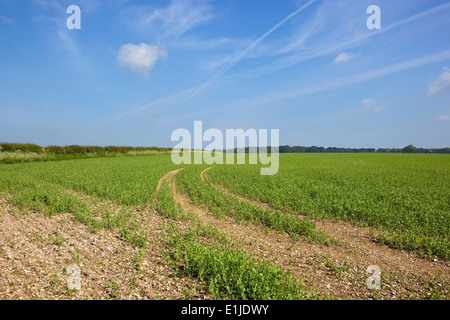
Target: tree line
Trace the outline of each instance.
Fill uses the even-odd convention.
[[[412,145],[409,145],[403,148],[358,148],[324,147],[312,146],[308,147],[302,146],[293,146],[286,145],[278,147],[280,153],[427,153],[450,154],[450,148],[418,148]],[[234,150],[239,153],[259,152],[259,148],[254,147],[252,148],[246,147],[245,149],[241,149],[235,148]],[[271,152],[271,147],[267,147],[267,152]]]

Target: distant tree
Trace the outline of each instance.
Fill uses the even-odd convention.
[[[405,147],[404,146],[403,151],[406,153],[415,153],[417,152],[417,148],[413,145],[409,145]]]
[[[280,146],[279,149],[279,153],[291,153],[292,151],[290,146],[288,145],[284,145],[286,146]]]
[[[438,149],[434,152],[437,153],[448,153],[446,154],[450,153],[450,148],[440,148],[442,149]]]
[[[291,148],[291,152],[296,153],[304,153],[305,151],[305,147],[301,146],[295,146]]]
[[[305,148],[305,152],[310,153],[317,153],[326,152],[327,150],[327,149],[323,147],[312,146],[310,147]]]

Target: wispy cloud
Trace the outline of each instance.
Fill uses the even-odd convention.
[[[173,105],[182,100],[190,96],[198,87],[188,89],[173,94],[156,100],[148,103],[140,107],[132,109],[112,117],[96,124],[97,125],[102,125],[113,121],[145,111],[153,108],[157,108],[157,110],[161,110],[161,108],[171,105]]]
[[[306,17],[302,17],[302,22],[302,23],[297,26],[292,34],[287,40],[283,40],[284,43],[281,44],[280,48],[276,47],[274,50],[270,50],[272,53],[272,55],[279,55],[288,53],[295,50],[300,50],[304,48],[306,43],[313,35],[319,33],[321,28],[320,23],[323,18],[321,10],[318,10],[314,16],[313,20],[309,19]],[[303,21],[304,18],[307,20]]]
[[[215,70],[221,67],[232,60],[236,55],[239,52],[250,45],[253,41],[249,39],[243,39],[224,37],[205,39],[199,38],[198,35],[188,36],[172,38],[166,41],[168,47],[193,51],[204,51],[209,57],[205,60],[203,56],[199,64],[202,69]]]
[[[345,38],[336,42],[330,42],[320,37],[320,42],[324,44],[312,48],[303,50],[299,53],[296,53],[291,55],[252,69],[237,73],[227,78],[226,81],[236,81],[266,75],[298,64],[312,59],[330,54],[339,52],[362,43],[370,38],[390,31],[423,18],[428,17],[434,14],[438,14],[450,9],[450,2],[447,2],[421,12],[386,26],[379,30],[373,31],[369,33],[359,34],[356,35],[351,38]],[[335,16],[340,16],[333,11],[332,11]],[[323,21],[320,23],[327,23]]]
[[[157,117],[161,115],[161,111],[157,109],[155,110],[154,110],[148,113],[150,114],[147,114],[151,117]]]
[[[44,106],[43,110],[47,112],[49,112],[54,110],[54,106],[52,105],[47,105],[49,106]]]
[[[301,12],[317,1],[318,0],[310,0],[304,5],[299,8],[287,16],[282,20],[248,46],[248,47],[237,54],[232,58],[216,73],[207,81],[201,85],[198,90],[194,92],[190,98],[192,98],[211,85],[221,78],[221,77],[235,65],[243,59],[253,50],[266,38],[275,31]]]
[[[446,121],[450,121],[450,115],[446,114],[447,115],[442,115],[437,118],[437,121],[442,122]]]
[[[94,12],[99,8],[101,4],[101,0],[79,0],[75,1],[69,0],[33,0],[34,3],[47,10],[55,9],[58,10],[62,8],[65,9],[70,5],[75,4],[83,8],[83,13],[89,14]],[[65,12],[65,10],[62,11]]]
[[[2,15],[0,15],[0,19],[3,23],[8,24],[10,25],[14,23],[14,20],[6,16]]]
[[[71,61],[78,61],[80,54],[78,47],[73,37],[69,34],[64,17],[60,14],[66,12],[67,7],[64,7],[64,5],[61,1],[53,0],[34,0],[34,3],[43,9],[47,11],[45,15],[43,15],[36,17],[36,20],[42,24],[40,25],[50,25],[53,30],[57,36],[58,41],[52,40],[56,48],[64,50],[70,57]]]
[[[198,50],[198,49],[205,50],[218,50],[222,51],[230,47],[245,47],[249,45],[253,41],[246,39],[238,39],[226,37],[209,39],[201,39],[195,35],[193,36],[185,36],[181,38],[177,38],[168,42],[172,47],[176,47],[185,49]]]
[[[437,78],[437,79],[430,84],[428,92],[428,95],[431,96],[437,95],[443,93],[450,92],[450,70],[448,67],[444,67],[442,72]]]
[[[44,14],[36,17],[35,19],[43,25],[49,25],[59,41],[53,41],[55,48],[64,50],[69,56],[72,63],[79,64],[82,58],[78,43],[75,39],[76,32],[67,29],[66,21],[69,16],[66,13],[67,6],[75,4],[70,0],[33,0],[33,3],[44,10]],[[101,1],[99,0],[77,0],[76,4],[82,8],[82,18],[93,13],[100,7]]]
[[[147,124],[149,124],[153,125],[158,123],[163,119],[163,115],[161,111],[159,109],[155,109],[147,113],[148,120],[147,118]]]
[[[293,12],[248,46],[232,57],[226,57],[224,62],[216,62],[218,65],[210,65],[211,69],[219,66],[224,65],[217,73],[206,82],[198,86],[187,89],[174,94],[149,103],[143,106],[118,115],[98,124],[103,124],[112,121],[137,113],[155,106],[160,106],[169,103],[174,103],[178,104],[186,102],[198,94],[206,88],[222,77],[225,73],[246,56],[267,37],[273,32],[316,1],[318,0],[311,0],[304,5]],[[213,17],[211,13],[210,1],[200,1],[203,5],[195,9],[196,13],[189,10],[194,10],[191,6],[193,1],[181,1],[173,0],[166,8],[160,9],[154,9],[149,13],[142,13],[142,8],[138,9],[133,9],[134,18],[138,24],[150,24],[159,19],[165,21],[164,28],[169,28],[171,23],[180,23],[175,21],[174,17],[178,16],[182,18],[183,12],[188,13],[186,18],[181,19],[185,22],[179,25],[185,27],[175,27],[175,30],[180,30],[174,34],[182,34],[197,25],[201,22],[205,22]],[[187,6],[187,9],[180,10],[182,5]],[[233,40],[224,40],[219,42],[224,42]],[[166,30],[166,35],[171,34]]]
[[[128,14],[132,22],[131,23],[141,28],[144,27],[150,28],[156,32],[160,38],[181,35],[213,19],[214,15],[212,12],[213,7],[210,0],[172,0],[166,7],[160,8],[156,8],[153,6],[139,7],[135,7],[128,10]]]
[[[381,113],[385,110],[381,107],[374,107],[373,110],[375,113]]]
[[[376,101],[371,99],[365,99],[360,102],[365,106],[370,107],[370,106],[374,106],[376,105]]]
[[[140,43],[139,45],[131,44],[131,43],[122,46],[119,51],[117,59],[122,66],[126,66],[130,68],[134,72],[143,75],[148,78],[150,72],[153,67],[158,59],[163,58],[167,58],[167,53],[165,49],[158,45],[151,46],[144,43]]]
[[[374,100],[370,99],[365,99],[361,101],[361,104],[365,106],[366,107],[371,107],[374,113],[382,113],[384,110],[384,108],[377,106],[378,104],[378,102]]]
[[[241,100],[204,111],[196,112],[196,115],[202,115],[220,110],[250,107],[290,98],[324,91],[380,77],[432,63],[445,60],[450,58],[450,50],[402,62],[368,72],[353,75],[346,77],[324,81],[292,91],[285,91]],[[225,80],[235,81],[250,77],[258,76],[270,73],[319,56],[346,51],[351,47],[373,36],[415,21],[420,18],[427,17],[435,13],[450,9],[450,3],[445,3],[409,17],[387,26],[382,29],[342,40],[330,45],[316,47],[311,50],[283,58],[261,67],[229,76]],[[316,1],[310,1],[276,25],[233,57],[227,59],[222,68],[207,81],[200,85],[152,102],[142,107],[135,109],[112,118],[106,121],[112,121],[156,106],[160,107],[158,103],[179,104],[192,98],[220,79],[224,79],[223,75],[241,60],[249,55],[251,51],[273,32],[283,24],[292,19],[293,15],[297,14]],[[186,114],[185,119],[191,115]]]
[[[245,99],[221,106],[216,108],[209,109],[203,113],[207,114],[230,109],[238,109],[242,110],[272,103],[278,101],[314,94],[324,92],[329,90],[364,82],[415,68],[434,63],[450,59],[450,50],[437,53],[399,63],[371,71],[338,78],[320,82],[299,89],[268,94]],[[360,102],[373,107],[377,104],[375,100],[367,99]],[[378,109],[373,112],[382,112],[383,110]]]
[[[358,54],[351,54],[343,52],[344,53],[340,53],[333,61],[333,64],[338,64],[342,63],[347,62],[354,59],[360,55]]]
[[[372,71],[324,81],[304,87],[300,89],[269,94],[244,99],[213,108],[184,115],[180,118],[168,121],[173,122],[194,116],[198,117],[217,112],[227,110],[238,109],[242,110],[268,104],[274,102],[318,93],[378,78],[399,72],[450,59],[450,50],[437,53],[395,64]],[[134,109],[111,118],[99,124],[110,122],[130,115],[135,114],[153,107],[160,107],[166,105],[173,105],[173,104],[191,97],[193,93],[198,91],[198,87],[194,87],[149,103],[139,108]],[[373,106],[376,101],[369,99],[364,99],[365,103]]]

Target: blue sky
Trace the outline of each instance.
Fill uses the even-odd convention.
[[[202,120],[204,128],[280,129],[280,144],[349,147],[402,147],[408,144],[424,147],[450,147],[450,1],[410,0],[282,0],[231,0],[213,1],[191,0],[148,1],[116,0],[0,0],[0,142],[29,142],[44,145],[116,145],[172,147],[177,143],[170,141],[171,133],[178,128],[193,130],[194,120]],[[66,7],[75,4],[81,8],[81,30],[68,30]],[[381,8],[381,30],[369,30],[365,24],[370,15],[366,11],[371,4]]]

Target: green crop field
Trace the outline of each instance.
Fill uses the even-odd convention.
[[[165,173],[176,168],[172,163],[169,155],[156,155],[148,157],[139,157],[97,158],[91,159],[48,162],[37,162],[21,164],[1,165],[0,189],[7,192],[12,192],[16,191],[23,192],[23,188],[31,188],[40,192],[45,192],[46,188],[39,188],[40,184],[47,184],[99,196],[103,198],[113,200],[121,204],[132,205],[144,205],[152,201],[159,180]]]
[[[313,273],[303,274],[293,253],[304,249],[302,258],[311,269],[326,269],[338,281],[345,283],[358,283],[359,288],[365,287],[365,275],[358,270],[368,267],[358,262],[359,254],[336,235],[331,235],[319,227],[320,223],[343,221],[358,228],[370,228],[370,233],[363,239],[369,248],[384,248],[389,255],[396,256],[400,250],[408,252],[424,264],[437,258],[442,264],[441,278],[418,278],[418,284],[427,294],[426,298],[448,298],[448,261],[450,254],[450,157],[446,155],[394,154],[281,154],[279,173],[272,176],[261,176],[259,165],[173,165],[169,154],[156,154],[145,156],[113,157],[13,164],[0,164],[0,195],[11,206],[22,212],[33,212],[50,217],[70,212],[74,221],[88,226],[93,234],[103,230],[117,232],[123,240],[138,251],[133,263],[137,265],[157,232],[147,226],[148,217],[156,215],[163,231],[157,245],[175,276],[200,280],[203,289],[214,299],[316,299],[333,298],[332,290],[317,288]],[[424,298],[421,292],[408,289],[405,283],[405,298]],[[398,268],[391,272],[392,279],[384,278],[385,283],[399,282]],[[341,253],[348,249],[353,258],[342,257]]]
[[[208,172],[211,179],[237,193],[270,204],[273,208],[310,216],[346,220],[359,224],[377,227],[381,232],[384,240],[402,248],[422,251],[431,255],[435,254],[446,259],[450,258],[450,157],[445,155],[367,154],[281,154],[279,174],[272,176],[260,176],[258,167],[249,165],[217,166]]]

